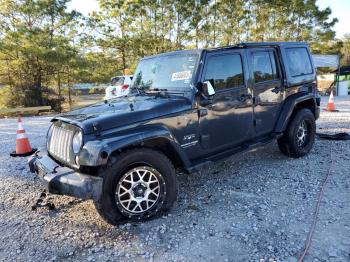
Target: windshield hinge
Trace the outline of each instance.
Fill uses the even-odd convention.
[[[252,100],[253,105],[257,104],[256,103],[256,97],[254,96],[253,95]]]

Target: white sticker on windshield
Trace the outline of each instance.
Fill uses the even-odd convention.
[[[192,74],[190,70],[186,71],[176,72],[172,74],[171,81],[176,81],[189,79],[190,78]]]

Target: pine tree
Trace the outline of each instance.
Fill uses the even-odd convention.
[[[1,31],[0,52],[1,61],[0,68],[0,82],[10,86],[11,99],[7,102],[9,106],[14,106],[18,105],[29,106],[43,105],[47,103],[44,93],[45,85],[52,85],[57,73],[61,71],[62,62],[63,64],[76,54],[76,51],[71,44],[71,38],[68,37],[70,25],[76,21],[77,15],[75,12],[66,12],[66,6],[67,0],[39,0],[35,1],[27,0],[16,1],[12,0],[3,0],[0,4],[0,33]]]

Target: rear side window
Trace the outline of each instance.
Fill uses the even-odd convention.
[[[113,77],[112,79],[111,77],[111,82],[115,84],[116,85],[122,85],[124,82],[124,77]]]
[[[124,79],[125,81],[124,77],[120,77],[120,78],[116,83],[116,85],[120,85],[124,84]]]
[[[227,54],[223,55],[219,55],[213,56],[208,57],[204,80],[214,80],[214,86],[216,90],[220,90],[230,88],[238,87],[244,85],[244,80],[242,64],[241,56],[238,54]]]
[[[252,54],[252,63],[254,75],[255,83],[272,80],[277,79],[278,79],[278,72],[276,66],[276,61],[275,56],[273,51],[257,51]]]
[[[287,65],[289,69],[289,71],[292,77],[294,77],[313,73],[311,62],[308,53],[307,49],[302,47],[297,47],[299,48],[288,48],[286,49]]]

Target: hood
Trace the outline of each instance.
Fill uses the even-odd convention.
[[[144,96],[134,96],[119,98],[107,102],[109,103],[101,102],[93,105],[78,109],[72,111],[58,116],[53,119],[53,121],[60,120],[80,126],[84,131],[85,134],[91,134],[94,130],[94,126],[98,126],[99,131],[102,131],[127,125],[160,117],[190,109],[191,107],[191,102],[187,97],[173,96],[166,97]]]

